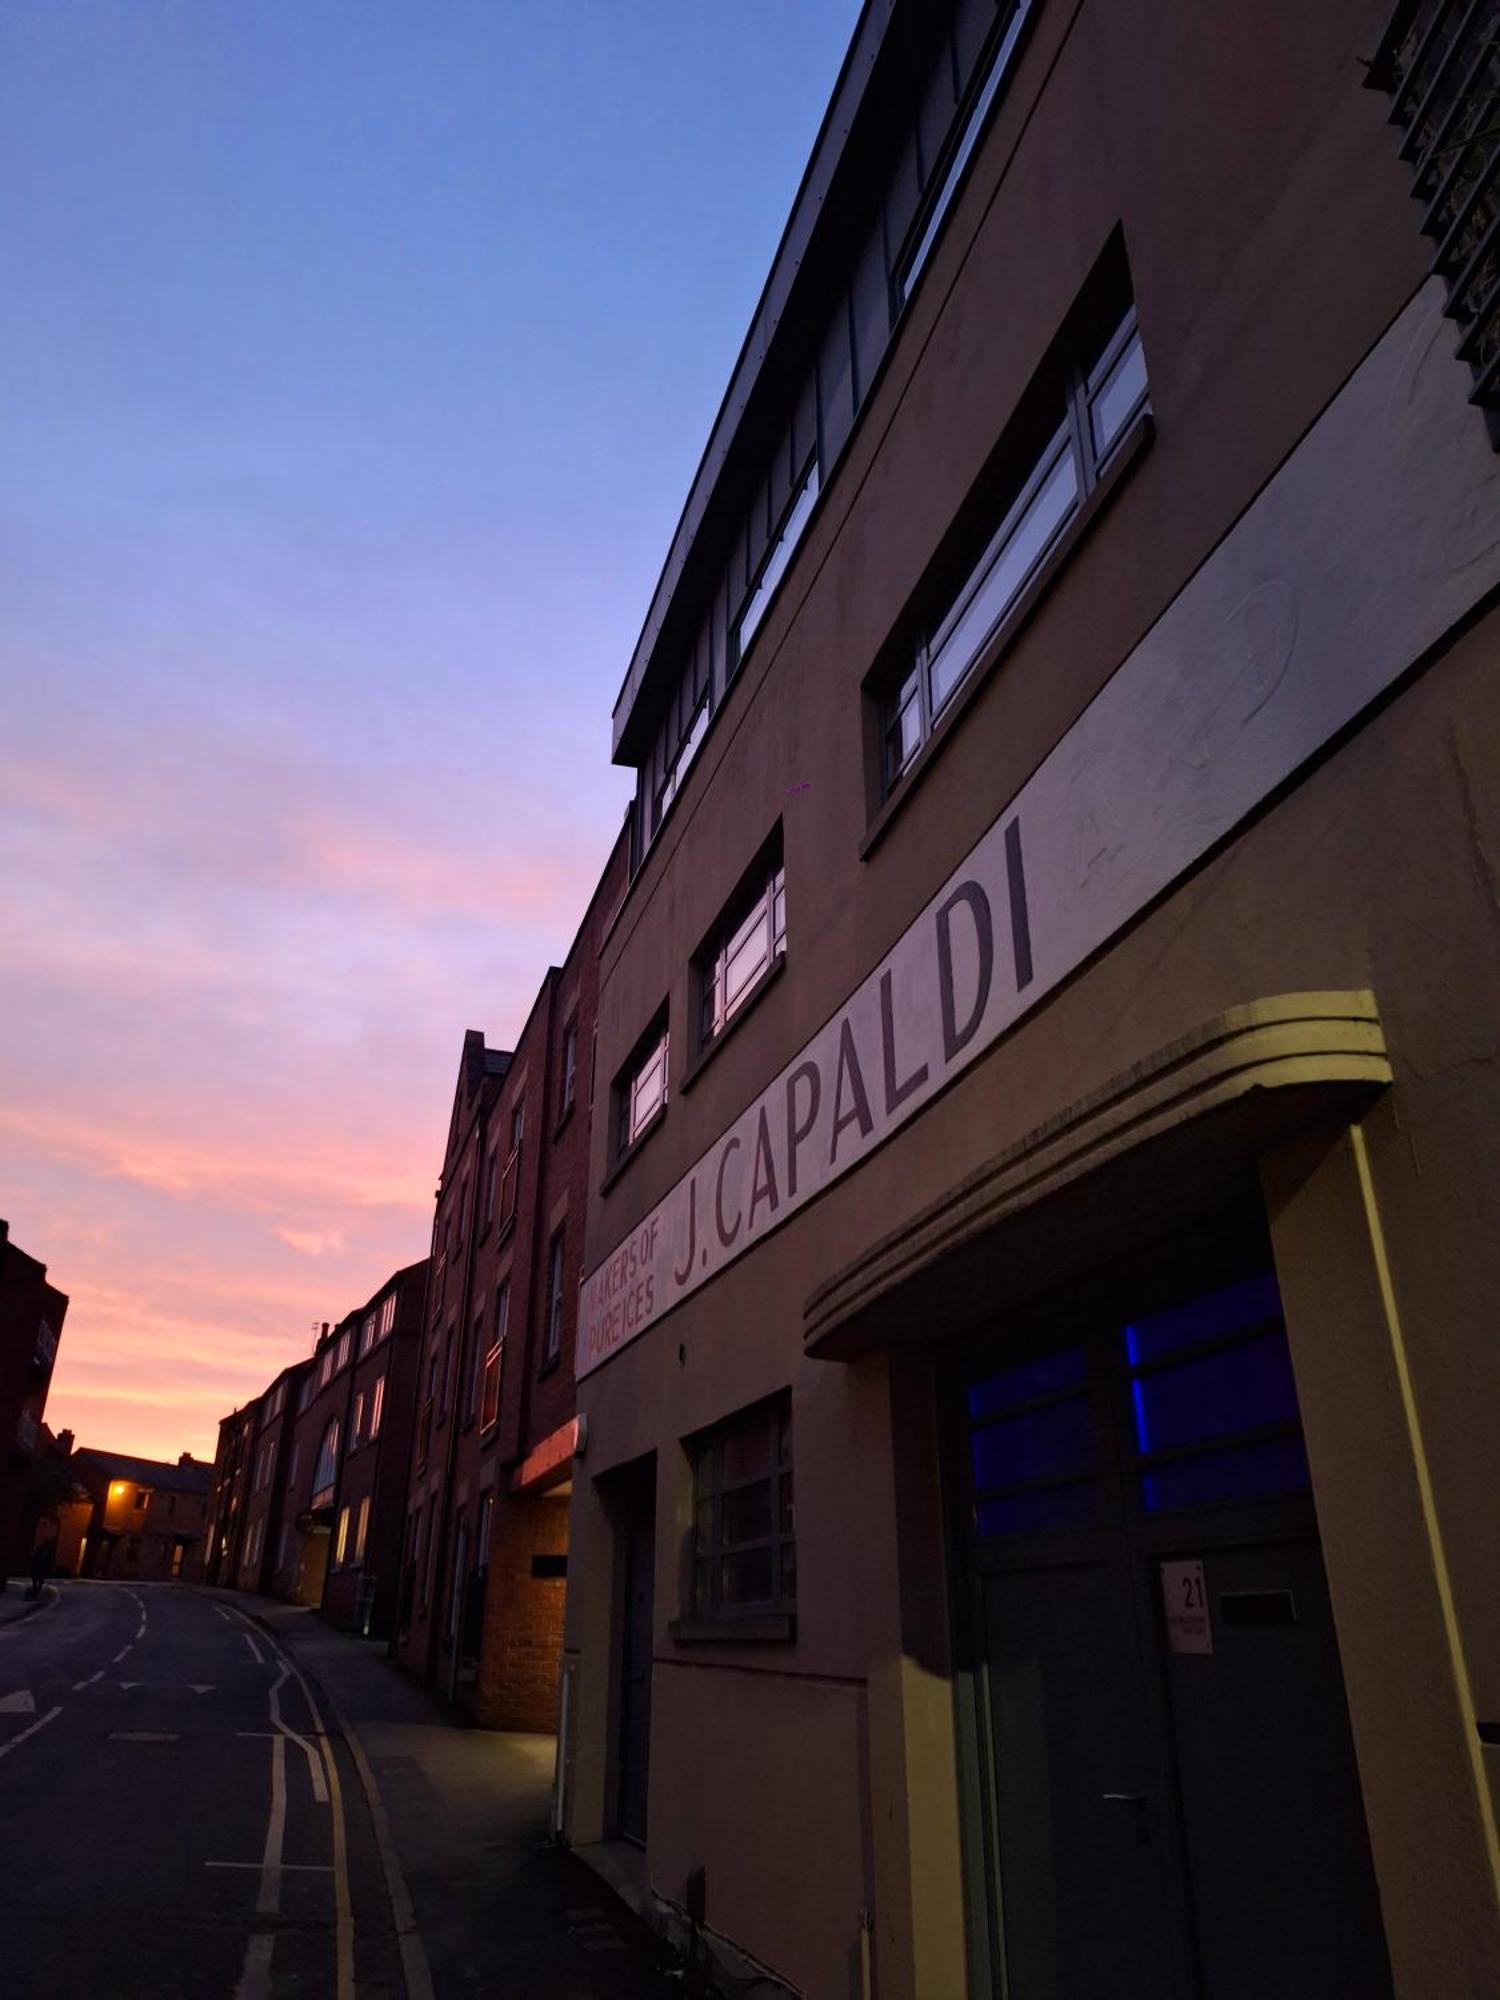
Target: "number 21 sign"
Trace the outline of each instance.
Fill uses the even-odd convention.
[[[1159,1566],[1169,1649],[1178,1654],[1213,1654],[1214,1644],[1202,1560],[1162,1562]]]

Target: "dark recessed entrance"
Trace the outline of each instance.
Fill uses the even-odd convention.
[[[1288,1347],[1268,1245],[1254,1223],[1177,1245],[968,1346],[950,1379],[967,1557],[963,1608],[975,1678],[985,1851],[996,1989],[1012,2000],[1153,2000],[1185,1994],[1223,2000],[1377,2000],[1391,1988]]]

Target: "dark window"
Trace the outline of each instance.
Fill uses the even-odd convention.
[[[518,1103],[512,1108],[509,1136],[509,1149],[501,1179],[500,1220],[502,1225],[512,1220],[517,1208],[522,1146],[524,1135],[524,1103]]]
[[[321,1441],[313,1479],[312,1506],[320,1506],[332,1497],[337,1474],[340,1428],[337,1416],[329,1419]]]
[[[969,1387],[966,1395],[976,1529],[983,1536],[1028,1533],[1084,1525],[1094,1517],[1100,1499],[1086,1349],[1077,1346],[1020,1363]]]
[[[503,1356],[508,1318],[508,1281],[502,1283],[497,1292],[493,1339],[485,1356],[481,1395],[481,1430],[489,1430],[496,1422],[499,1414]]]
[[[490,1151],[485,1171],[483,1206],[483,1226],[487,1227],[494,1221],[498,1168],[498,1146]]]
[[[882,704],[884,784],[888,790],[905,772],[975,663],[1098,480],[1108,460],[1134,420],[1148,407],[1144,357],[1132,307],[1115,323],[1108,338],[1069,376],[1044,443],[1000,489],[1005,498],[998,519],[990,523],[977,554],[962,565],[961,580],[935,596],[905,665]]]
[[[794,1514],[790,1399],[782,1397],[744,1413],[689,1442],[694,1476],[694,1513],[691,1614],[696,1616],[793,1611],[796,1598]]]
[[[569,1022],[563,1031],[559,1109],[559,1117],[565,1115],[573,1106],[576,1098],[578,1029],[576,1018]]]
[[[560,1353],[563,1309],[564,1277],[564,1230],[559,1229],[550,1240],[543,1361],[552,1361]]]

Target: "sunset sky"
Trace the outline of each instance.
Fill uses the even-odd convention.
[[[217,1422],[402,1264],[423,1255],[463,1029],[507,1045],[578,921],[629,794],[608,756],[610,706],[858,11],[854,0],[8,0],[0,19],[0,1216],[72,1300],[46,1416],[85,1443],[157,1456],[212,1455]]]

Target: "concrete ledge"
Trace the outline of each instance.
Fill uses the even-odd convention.
[[[1333,1110],[1351,1116],[1390,1083],[1392,1076],[1373,994],[1360,991],[1293,993],[1236,1007],[1142,1061],[1011,1144],[810,1294],[803,1311],[806,1350],[821,1358],[846,1359],[874,1347],[945,1335],[981,1302],[988,1311],[1034,1296],[1076,1262],[1081,1251],[1103,1258],[1132,1238],[1143,1203],[1166,1222],[1174,1200],[1187,1205],[1251,1166],[1260,1150]]]

